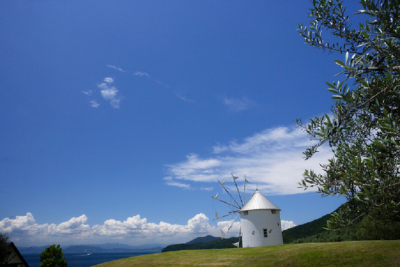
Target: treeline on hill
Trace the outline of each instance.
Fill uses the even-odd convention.
[[[238,237],[234,237],[227,239],[222,239],[217,237],[209,236],[205,236],[207,237],[198,238],[189,242],[181,244],[170,245],[161,250],[163,251],[162,252],[172,251],[185,250],[190,250],[211,249],[217,249],[234,248],[236,247],[232,244],[238,242]],[[210,240],[212,241],[207,241]],[[241,247],[241,242],[240,245]]]
[[[352,224],[335,231],[328,231],[323,228],[327,226],[327,222],[331,217],[331,213],[318,219],[308,223],[291,228],[282,232],[283,236],[283,240],[285,244],[290,243],[328,242],[350,241],[365,240],[393,240],[400,239],[400,222],[394,221],[384,221],[377,219],[372,219],[366,215],[361,221],[356,221]],[[347,218],[351,220],[357,218],[356,214],[349,214]],[[336,212],[340,209],[344,209],[348,203],[346,203],[333,212]]]

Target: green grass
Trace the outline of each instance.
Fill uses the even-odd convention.
[[[400,240],[393,240],[391,241],[357,241],[326,243],[313,243],[291,244],[253,248],[233,249],[195,250],[176,251],[146,255],[122,259],[101,264],[95,266],[102,267],[118,267],[141,266],[244,266],[248,267],[257,266],[400,266]]]

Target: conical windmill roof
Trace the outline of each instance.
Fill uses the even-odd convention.
[[[264,209],[269,210],[279,210],[280,212],[280,209],[263,195],[256,189],[255,193],[254,193],[250,199],[244,206],[240,211],[240,212],[245,211],[256,210],[260,210]]]

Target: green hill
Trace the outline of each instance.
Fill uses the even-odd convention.
[[[299,225],[289,229],[285,230],[282,232],[283,240],[284,244],[292,243],[294,241],[298,239],[299,239],[308,237],[327,231],[322,228],[327,226],[327,221],[332,216],[329,214],[327,214],[318,219],[312,221],[304,224],[303,225]]]
[[[170,245],[161,250],[163,251],[162,252],[174,251],[183,250],[191,250],[212,249],[213,249],[235,248],[236,247],[232,244],[238,241],[238,237],[234,237],[227,239],[222,239],[211,236],[207,236],[210,238],[202,237],[204,238],[197,238],[197,240],[200,240],[215,239],[207,242],[200,242],[192,243],[195,239],[189,242],[184,244],[180,244]]]
[[[208,236],[200,237],[196,238],[186,243],[187,244],[203,243],[211,241],[218,239],[220,239],[219,237],[215,237],[210,235],[206,235]]]
[[[119,267],[142,266],[207,266],[211,265],[216,266],[322,266],[400,266],[400,240],[393,241],[358,241],[327,243],[314,243],[292,244],[239,249],[186,250],[182,251],[177,251],[132,257],[104,263],[96,266],[99,267]]]

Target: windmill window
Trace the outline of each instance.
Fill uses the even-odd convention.
[[[248,215],[248,211],[245,211],[244,210],[243,215]]]
[[[268,230],[269,229],[265,228],[263,230],[264,237],[268,237]]]
[[[273,214],[276,214],[276,210],[271,210],[272,215]]]

